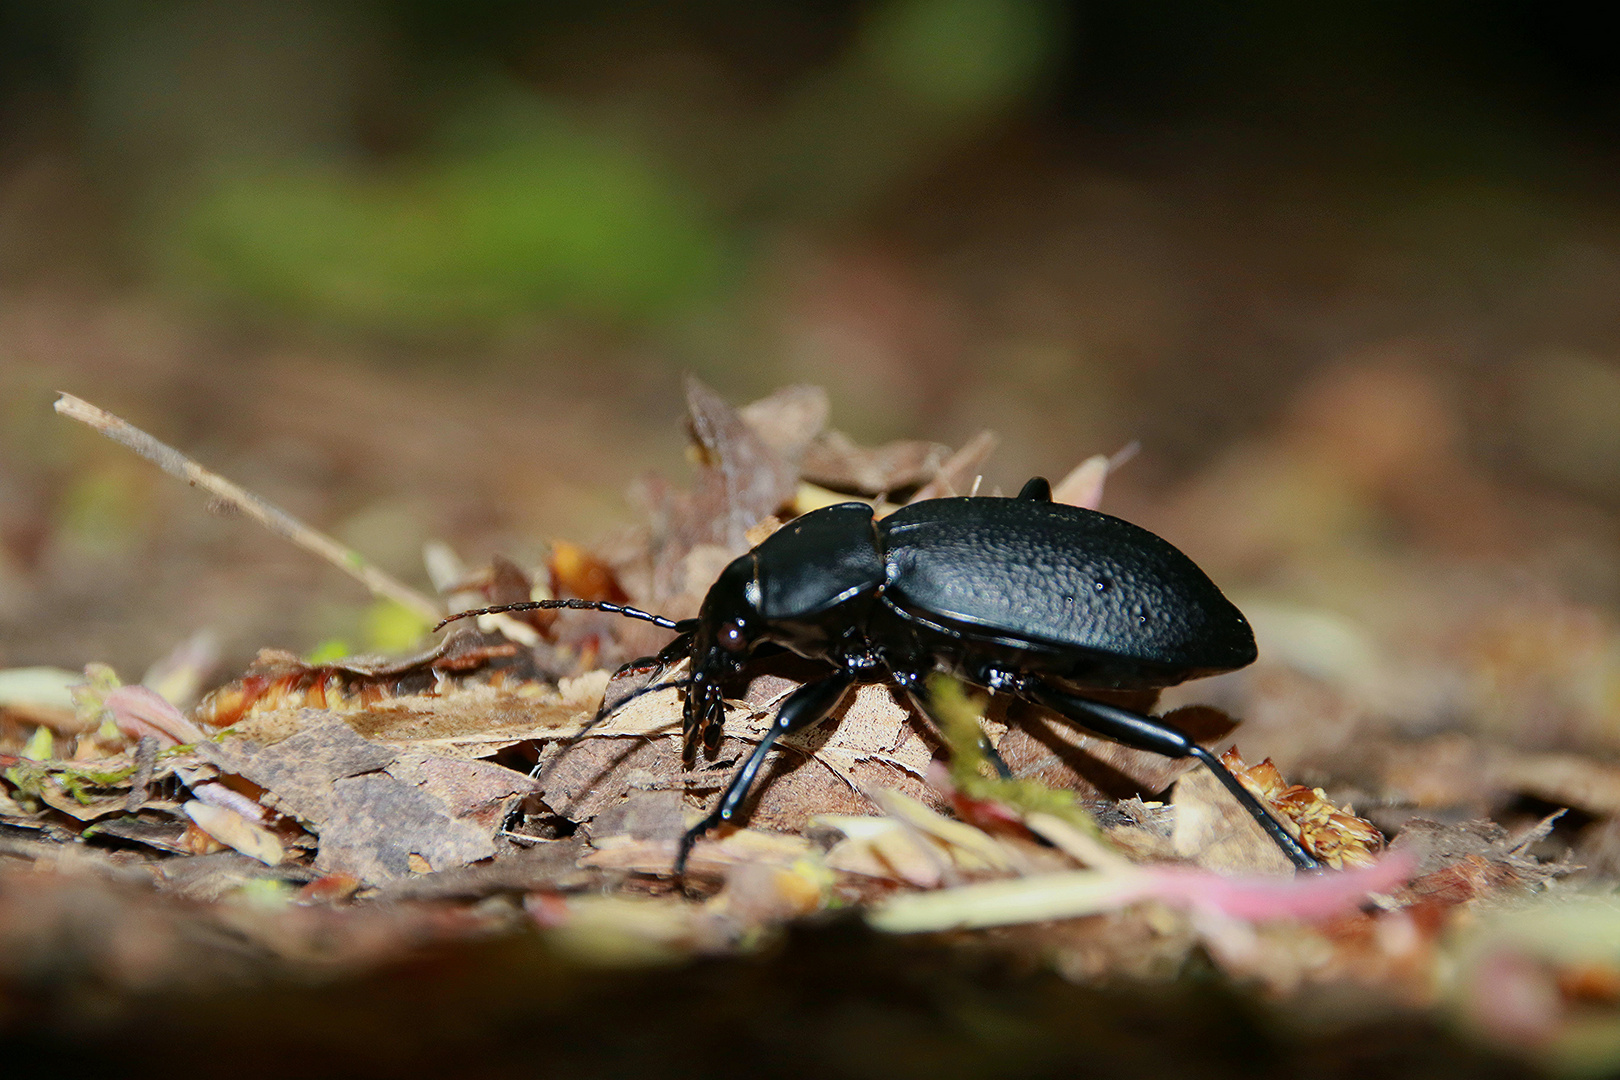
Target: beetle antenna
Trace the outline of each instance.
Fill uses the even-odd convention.
[[[696,620],[676,621],[635,608],[606,602],[569,598],[562,599],[531,601],[459,612],[448,617],[435,626],[432,633],[457,620],[479,615],[542,609],[598,610],[650,622],[666,629],[682,632],[695,626]]]

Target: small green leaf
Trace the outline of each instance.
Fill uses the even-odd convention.
[[[65,766],[61,771],[64,777],[71,776],[96,787],[111,787],[126,779],[137,771],[137,766],[132,764],[124,767],[113,769],[98,769],[75,765]]]
[[[48,777],[47,771],[39,764],[32,762],[21,762],[0,773],[20,794],[37,797],[41,794]]]
[[[950,775],[957,789],[970,798],[1002,803],[1025,813],[1046,813],[1062,819],[1093,836],[1101,836],[1101,831],[1088,813],[1078,805],[1072,791],[1053,789],[1035,779],[1007,779],[986,774],[992,770],[982,747],[983,698],[970,698],[959,681],[944,675],[933,675],[928,682],[931,711],[941,725],[943,736],[951,753]]]
[[[20,756],[36,761],[52,760],[55,756],[54,748],[55,744],[53,732],[48,728],[41,726],[36,729],[21,749]]]
[[[120,738],[115,719],[105,704],[107,696],[122,685],[115,671],[108,664],[93,662],[84,667],[84,681],[73,685],[70,689],[77,719],[86,727],[95,725],[97,737],[109,740]]]

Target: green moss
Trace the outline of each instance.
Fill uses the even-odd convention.
[[[1041,813],[1053,815],[1095,836],[1100,836],[1101,832],[1092,817],[1078,805],[1073,791],[1054,789],[1034,779],[1009,779],[996,776],[982,745],[983,698],[969,698],[961,682],[944,675],[933,675],[928,682],[931,710],[941,725],[943,736],[950,751],[950,773],[953,785],[968,798],[1002,803],[1026,814]]]

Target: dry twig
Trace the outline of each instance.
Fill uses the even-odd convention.
[[[72,395],[62,392],[54,406],[57,412],[84,423],[149,460],[169,474],[203,490],[254,519],[275,534],[320,557],[366,586],[374,595],[396,601],[433,623],[444,615],[438,603],[369,563],[362,555],[302,523],[284,511],[200,465],[121,418]]]

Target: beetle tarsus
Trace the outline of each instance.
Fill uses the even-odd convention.
[[[1259,803],[1255,797],[1217,757],[1195,743],[1189,754],[1203,763],[1220,780],[1299,870],[1313,871],[1321,869],[1321,863],[1313,857],[1273,814]]]
[[[1032,681],[1026,692],[1035,701],[1050,708],[1087,730],[1124,745],[1173,758],[1191,757],[1203,763],[1214,774],[1297,867],[1304,870],[1320,869],[1320,865],[1219,759],[1182,732],[1161,720],[1083,697],[1037,681]]]

